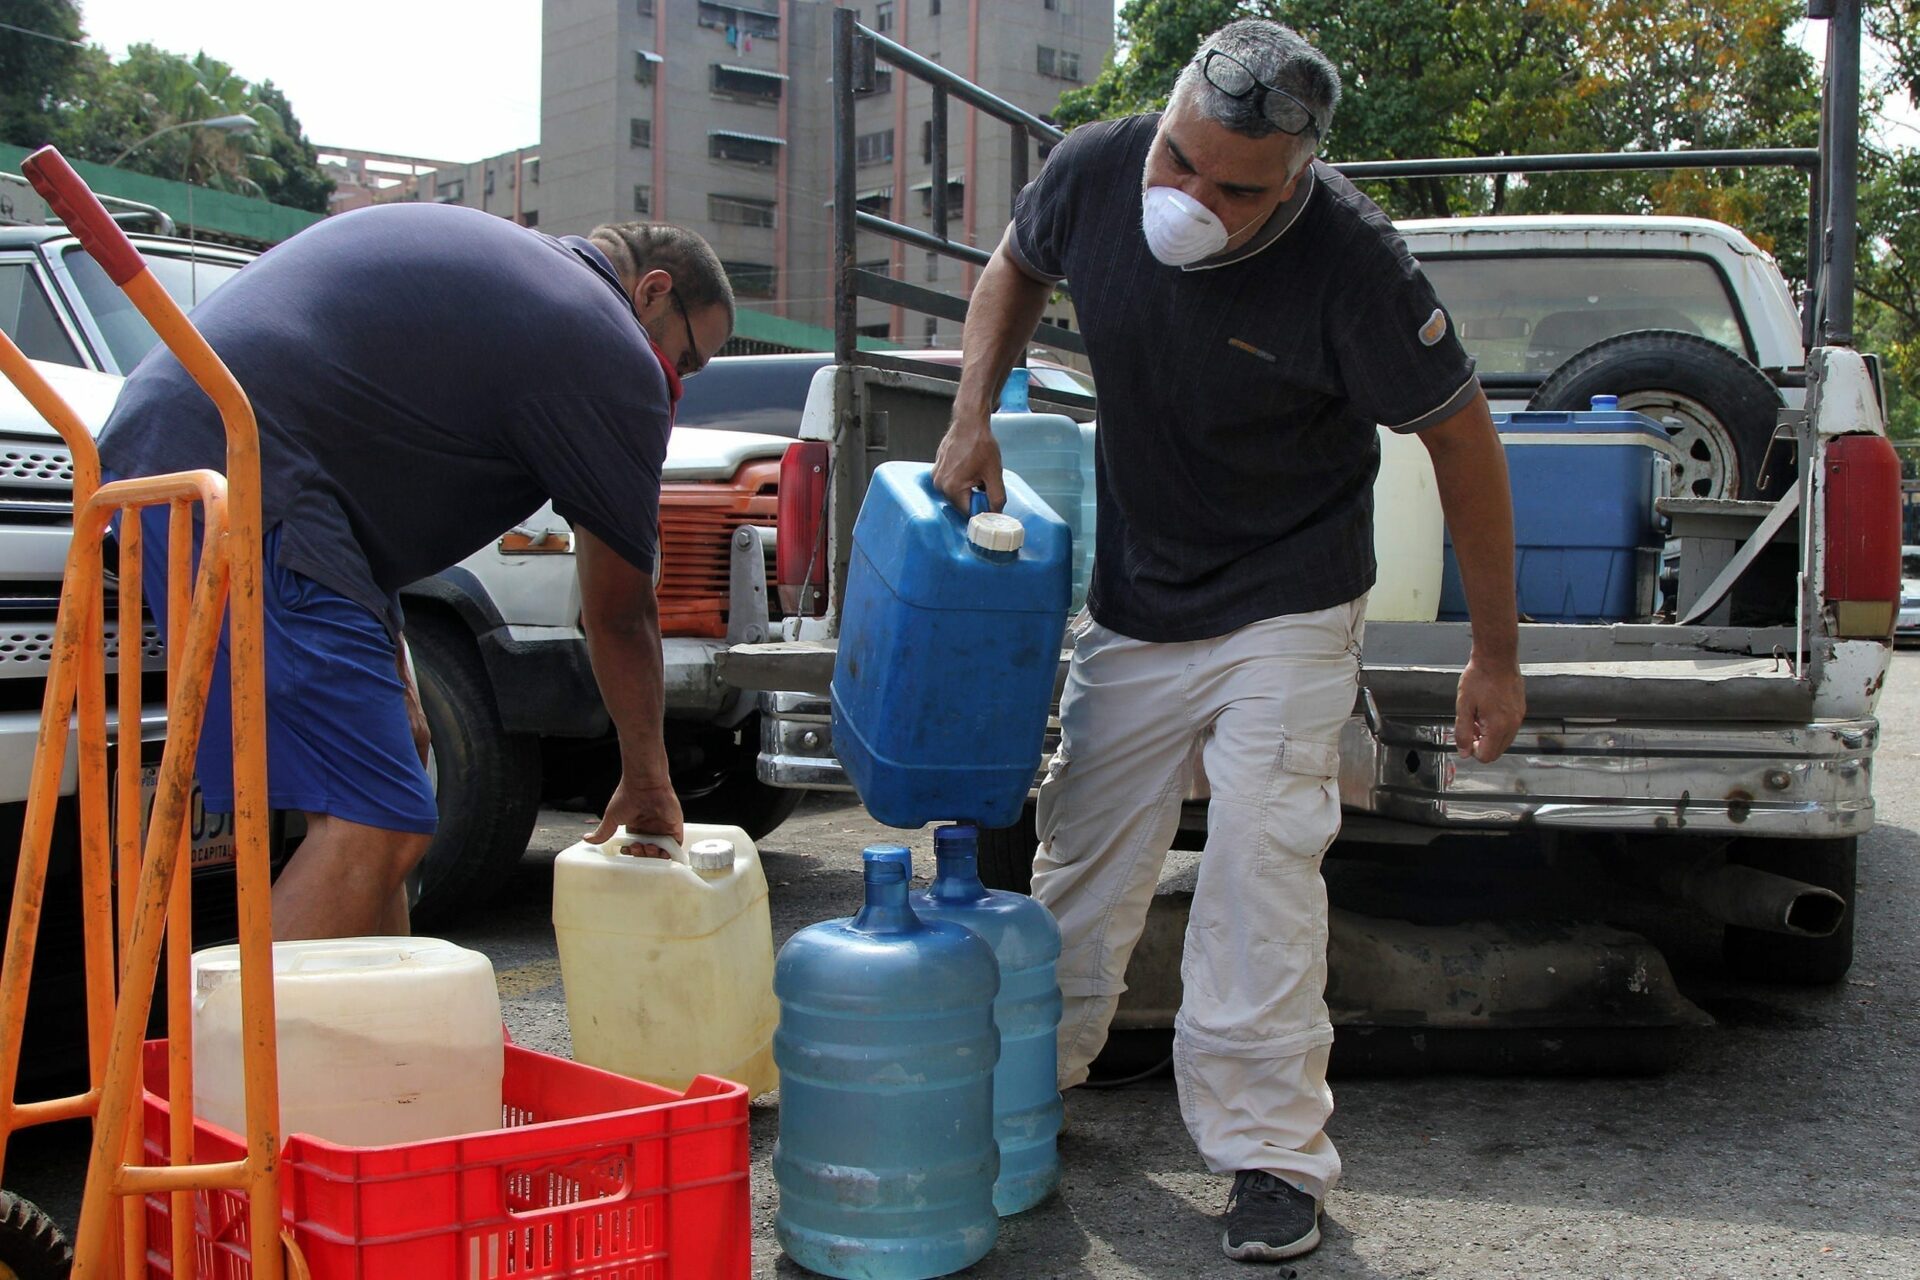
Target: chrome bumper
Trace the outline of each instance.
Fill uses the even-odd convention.
[[[1518,827],[1801,838],[1863,834],[1873,824],[1872,767],[1879,725],[1871,719],[1793,725],[1529,724],[1506,755],[1490,765],[1463,760],[1454,752],[1451,723],[1393,720],[1374,728],[1359,714],[1343,730],[1339,786],[1347,812],[1440,829],[1510,829]],[[760,780],[775,786],[850,790],[833,749],[829,702],[815,693],[762,694]],[[1058,730],[1050,725],[1048,750]]]

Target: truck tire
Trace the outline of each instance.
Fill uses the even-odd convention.
[[[1763,982],[1810,985],[1836,983],[1847,973],[1853,959],[1858,848],[1858,837],[1831,839],[1781,840],[1748,839],[1735,842],[1728,852],[1729,861],[1811,883],[1839,894],[1847,905],[1836,932],[1824,938],[1805,938],[1733,926],[1724,928],[1722,954],[1727,970],[1738,978]]]
[[[0,1190],[0,1276],[8,1280],[67,1280],[73,1266],[73,1254],[68,1242],[54,1221],[30,1202]]]
[[[978,867],[982,881],[987,887],[1027,894],[1031,891],[1033,861],[1037,846],[1035,802],[1029,800],[1024,807],[1020,820],[1010,827],[979,830]]]
[[[507,883],[524,854],[537,817],[541,788],[541,757],[535,735],[505,733],[482,661],[471,637],[459,623],[424,612],[408,619],[406,633],[414,658],[422,705],[433,738],[429,772],[435,788],[440,819],[431,846],[408,884],[415,927],[439,927],[491,899]]]
[[[738,826],[757,842],[789,819],[806,795],[806,790],[773,786],[760,781],[756,772],[760,738],[758,713],[745,720],[728,740],[713,734],[696,757],[699,763],[672,778],[686,822]]]
[[[1725,346],[1694,334],[1665,330],[1645,330],[1608,338],[1574,354],[1550,374],[1528,402],[1531,410],[1587,410],[1594,395],[1617,395],[1620,409],[1639,412],[1664,423],[1683,458],[1674,466],[1673,494],[1680,497],[1753,499],[1781,496],[1790,485],[1794,474],[1790,453],[1784,445],[1767,458],[1782,401],[1778,390],[1758,367]],[[1761,485],[1763,464],[1768,473]]]

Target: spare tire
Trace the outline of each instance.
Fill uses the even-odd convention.
[[[1673,495],[1700,498],[1771,498],[1783,494],[1793,481],[1794,467],[1789,447],[1783,444],[1768,455],[1782,401],[1777,389],[1758,367],[1727,347],[1694,334],[1665,330],[1644,330],[1607,338],[1572,355],[1541,384],[1527,407],[1538,410],[1586,410],[1594,395],[1616,395],[1621,409],[1639,412],[1664,423],[1681,456],[1674,462]]]

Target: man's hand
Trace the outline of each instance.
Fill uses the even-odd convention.
[[[960,510],[963,518],[971,513],[971,490],[985,488],[991,511],[999,512],[1005,507],[1005,495],[1002,462],[999,448],[992,434],[988,415],[956,411],[953,420],[939,447],[933,472],[934,485]]]
[[[1472,657],[1463,671],[1457,691],[1455,736],[1459,753],[1486,764],[1498,759],[1514,741],[1525,715],[1525,684],[1516,663],[1488,663]]]
[[[613,836],[617,828],[624,827],[630,836],[650,835],[671,837],[676,843],[684,843],[684,822],[680,803],[670,784],[636,778],[624,774],[609,801],[601,823],[586,839],[591,843],[604,843]]]

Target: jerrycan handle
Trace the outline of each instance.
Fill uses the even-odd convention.
[[[973,488],[969,494],[969,517],[990,511],[990,504],[988,495],[983,488]]]
[[[607,842],[597,847],[607,852],[633,857],[651,857],[680,862],[684,865],[688,863],[686,852],[678,842],[668,836],[632,833],[621,825]],[[647,852],[648,846],[660,852]]]

